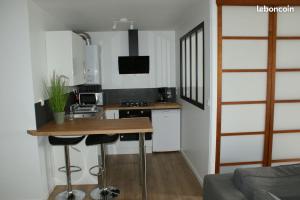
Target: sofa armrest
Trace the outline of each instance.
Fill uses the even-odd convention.
[[[232,174],[223,174],[221,175],[209,175],[205,176],[204,181],[203,194],[204,200],[247,200],[243,194],[235,187],[232,181]]]

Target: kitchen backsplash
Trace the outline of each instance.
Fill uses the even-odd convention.
[[[117,104],[125,100],[140,100],[150,102],[155,102],[159,100],[159,95],[158,88],[144,88],[142,89],[104,89],[103,92],[104,105],[111,104]],[[173,97],[172,101],[176,101],[176,88],[174,87],[175,88],[171,88],[172,95]]]
[[[43,125],[52,120],[53,120],[53,115],[51,109],[49,105],[49,100],[45,100],[44,103],[43,107],[40,102],[35,103],[35,110],[36,124],[37,128],[39,128]]]
[[[44,105],[42,106],[40,102],[35,103],[34,108],[35,106],[35,111],[36,123],[37,129],[48,122],[53,120],[53,114],[49,104],[49,99],[48,99],[44,101]],[[67,103],[65,108],[65,112],[68,113],[70,105],[74,104],[75,102],[75,97],[73,92],[70,92],[68,98]]]
[[[102,86],[100,85],[81,85],[77,86],[77,88],[79,92],[79,93],[92,92],[97,93],[102,92]]]

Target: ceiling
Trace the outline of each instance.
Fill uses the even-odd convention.
[[[201,0],[33,0],[36,4],[47,12],[63,22],[65,25],[73,30],[82,31],[103,31],[112,30],[113,22],[114,19],[127,18],[134,21],[137,29],[144,30],[173,30],[180,21],[180,17],[190,8],[196,4],[201,2]],[[128,26],[118,26],[118,30],[127,30]]]

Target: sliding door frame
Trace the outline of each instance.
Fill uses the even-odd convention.
[[[284,6],[288,5],[293,6],[299,6],[300,4],[300,0],[275,0],[277,1],[271,0],[217,0],[217,5],[220,6],[224,5],[233,6],[255,6],[257,5],[262,6],[266,5],[267,6]]]
[[[290,71],[300,72],[300,68],[292,69],[284,69],[276,68],[276,44],[277,40],[300,40],[300,37],[296,36],[286,36],[277,37],[277,13],[269,13],[269,28],[267,37],[253,36],[222,36],[222,22],[223,24],[222,9],[223,6],[254,6],[258,5],[275,6],[281,6],[286,5],[295,6],[300,5],[300,0],[278,0],[275,2],[271,0],[217,0],[217,28],[218,32],[217,39],[218,48],[217,63],[217,78],[218,76],[217,85],[217,113],[216,136],[216,150],[215,173],[220,173],[221,166],[233,166],[244,165],[261,164],[264,166],[270,166],[274,163],[287,162],[296,162],[300,161],[298,158],[276,160],[272,160],[273,134],[292,133],[300,132],[300,130],[274,130],[274,109],[276,103],[300,103],[300,100],[275,100],[275,86],[276,72],[292,72]],[[222,56],[222,52],[223,40],[268,40],[268,56],[267,69],[223,69]],[[223,73],[235,73],[237,72],[241,73],[256,72],[262,72],[267,73],[267,82],[266,101],[246,101],[222,102],[222,83]],[[222,133],[221,131],[222,123],[222,105],[240,105],[243,104],[266,104],[265,125],[265,131],[256,132],[228,133]],[[264,135],[263,160],[259,161],[236,162],[230,163],[221,163],[221,141],[222,137],[231,136],[239,136],[242,135]]]

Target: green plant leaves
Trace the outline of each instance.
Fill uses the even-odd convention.
[[[66,85],[66,80],[65,82],[66,77],[62,75],[58,75],[54,72],[53,71],[53,75],[50,81],[50,86],[51,87],[47,88],[47,93],[49,97],[49,100],[50,106],[53,112],[64,112],[64,108],[65,108],[68,97]]]

